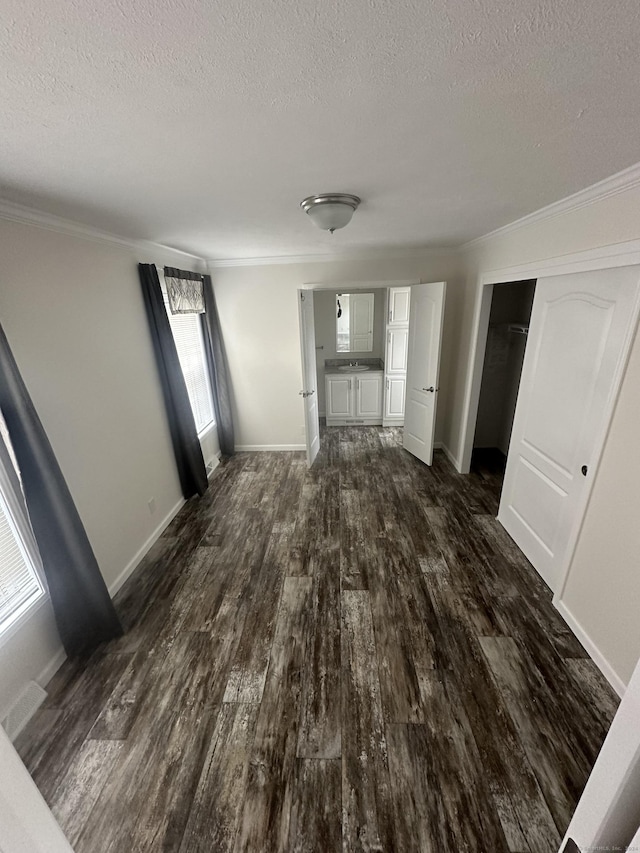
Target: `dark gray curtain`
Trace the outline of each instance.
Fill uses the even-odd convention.
[[[183,374],[179,362],[176,348],[165,307],[156,266],[151,264],[139,264],[139,272],[145,306],[160,378],[180,481],[184,497],[188,499],[195,494],[203,495],[208,486],[205,465]]]
[[[83,526],[46,434],[16,364],[4,332],[0,326],[0,403],[20,472],[25,499],[33,531],[40,553],[59,632],[68,655],[74,657],[88,653],[99,644],[122,634],[122,628]]]
[[[220,448],[225,455],[233,455],[235,451],[234,432],[232,413],[229,374],[222,339],[211,279],[210,275],[203,275],[203,291],[205,307],[205,313],[201,315],[206,354],[209,367]]]

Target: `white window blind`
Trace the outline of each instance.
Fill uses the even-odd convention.
[[[18,534],[15,523],[9,511],[4,495],[0,491],[0,632],[36,599],[43,594],[42,586]]]
[[[185,314],[183,315],[169,315],[170,322],[194,417],[198,434],[202,432],[214,419],[208,372],[200,322],[200,314]]]

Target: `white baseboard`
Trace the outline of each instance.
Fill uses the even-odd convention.
[[[181,498],[160,523],[113,582],[109,585],[108,590],[112,597],[116,594],[137,567],[141,561],[158,539],[166,528],[186,502],[184,498]]]
[[[553,604],[560,613],[565,621],[581,644],[612,687],[621,698],[624,694],[626,689],[626,685],[606,658],[589,636],[581,624],[574,616],[562,600],[554,600]]]
[[[61,645],[59,648],[47,664],[34,680],[42,687],[45,688],[48,683],[65,661],[67,658],[66,652]]]
[[[306,444],[292,444],[290,445],[235,445],[235,451],[302,451],[306,450]]]
[[[210,479],[213,473],[219,466],[221,462],[221,451],[218,451],[209,461],[205,463],[207,478]]]
[[[434,449],[441,449],[447,457],[454,467],[458,473],[461,473],[461,466],[459,461],[453,454],[445,443],[441,441],[436,441],[438,442],[434,442]]]
[[[120,574],[108,587],[109,592],[112,597],[123,585],[185,503],[185,498],[181,498],[148,538]],[[46,665],[34,679],[39,686],[45,688],[51,679],[68,657],[61,643]],[[215,458],[215,468],[219,463],[219,458]]]

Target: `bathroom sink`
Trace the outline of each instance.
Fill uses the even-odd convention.
[[[337,368],[340,372],[359,372],[366,371],[370,369],[368,365],[344,365]]]

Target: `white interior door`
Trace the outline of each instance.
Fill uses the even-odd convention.
[[[54,817],[5,733],[0,726],[0,853],[73,853],[72,848],[64,836]]]
[[[538,279],[498,518],[552,590],[556,590],[572,530],[584,510],[585,488],[606,421],[613,391],[627,349],[640,275],[640,267],[626,267]]]
[[[572,818],[561,849],[563,853],[570,839],[576,844],[579,851],[610,850],[640,850],[640,663],[633,674]]]
[[[308,290],[299,292],[299,313],[301,337],[303,376],[304,389],[299,393],[303,396],[304,404],[306,445],[308,465],[311,466],[318,453],[320,444],[317,384],[313,292]]]
[[[404,448],[428,465],[432,464],[443,318],[446,282],[439,283],[415,285],[411,289],[409,332],[404,433]]]

